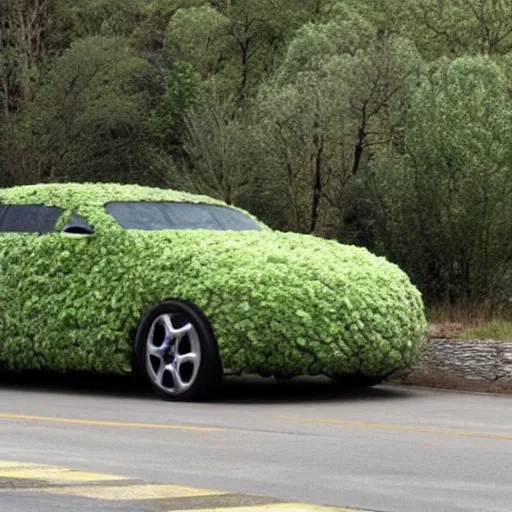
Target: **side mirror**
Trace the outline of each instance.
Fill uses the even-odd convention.
[[[90,224],[84,219],[76,215],[72,215],[67,224],[63,229],[63,234],[71,236],[89,236],[93,235],[95,231],[94,227]]]

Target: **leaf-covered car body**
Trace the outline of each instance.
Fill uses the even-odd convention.
[[[126,372],[132,370],[134,336],[143,313],[153,305],[172,298],[195,304],[208,320],[217,342],[224,372],[290,376],[323,374],[335,377],[356,374],[379,377],[414,363],[421,351],[426,325],[421,295],[401,269],[366,250],[311,236],[273,231],[248,214],[210,198],[175,191],[129,185],[105,184],[47,184],[0,189],[0,362],[9,369],[91,370],[101,372]],[[17,217],[14,205],[44,205],[51,221],[49,228],[33,232],[2,229],[2,219]],[[160,205],[184,205],[170,225],[144,226],[145,209]],[[220,208],[224,214],[233,215],[234,223],[208,225],[213,214],[205,207]],[[74,219],[74,226],[93,224],[95,233],[76,236],[63,229]],[[195,207],[207,209],[206,221]]]

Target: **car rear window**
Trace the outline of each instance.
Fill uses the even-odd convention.
[[[251,230],[261,230],[260,226],[251,218],[238,210],[226,206],[216,205],[175,202],[110,202],[105,205],[106,211],[113,216],[120,226],[125,229],[154,230],[190,230],[197,229],[220,230],[234,230],[238,231]]]
[[[41,234],[53,232],[59,219],[63,212],[60,208],[41,205],[0,205],[0,233],[41,233]]]

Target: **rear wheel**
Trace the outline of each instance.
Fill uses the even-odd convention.
[[[142,319],[136,336],[135,351],[137,368],[147,379],[156,393],[166,399],[172,400],[193,401],[212,397],[218,389],[222,378],[222,368],[214,335],[205,316],[194,306],[186,302],[170,300],[151,308]]]

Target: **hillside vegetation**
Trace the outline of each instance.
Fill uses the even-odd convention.
[[[512,286],[512,0],[500,0],[210,0],[3,0],[0,4],[0,186],[55,181],[117,181],[169,187],[207,194],[252,211],[274,228],[314,234],[364,246],[400,265],[421,289],[428,304],[471,305],[499,316],[511,312]]]

